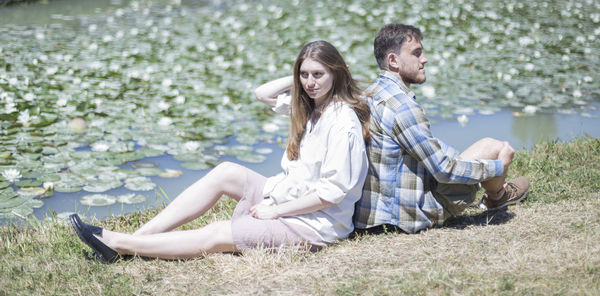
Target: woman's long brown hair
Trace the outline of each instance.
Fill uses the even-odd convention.
[[[362,133],[365,141],[370,138],[369,129],[369,123],[370,115],[368,105],[365,100],[360,98],[361,93],[354,79],[353,79],[343,58],[334,46],[325,41],[315,41],[307,44],[303,47],[298,56],[294,65],[291,110],[291,122],[290,133],[286,152],[289,160],[297,160],[300,155],[299,149],[300,143],[305,133],[306,125],[315,107],[314,102],[304,90],[300,81],[300,68],[304,60],[310,58],[322,64],[330,71],[333,76],[333,82],[332,87],[327,95],[327,99],[324,103],[326,107],[332,100],[337,101],[341,101],[349,105],[355,112],[362,125]]]

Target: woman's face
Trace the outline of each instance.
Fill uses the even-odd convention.
[[[323,64],[311,58],[307,58],[302,63],[300,67],[300,82],[304,90],[311,99],[315,100],[315,106],[320,106],[325,100],[328,93],[332,87],[333,83],[333,75]]]

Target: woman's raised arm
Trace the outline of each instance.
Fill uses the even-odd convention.
[[[293,81],[293,77],[292,75],[280,78],[265,83],[257,87],[254,92],[257,99],[262,102],[272,107],[275,107],[277,102],[277,96],[280,94],[291,90],[292,85]]]

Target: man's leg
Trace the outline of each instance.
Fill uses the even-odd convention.
[[[467,160],[483,159],[490,160],[494,160],[499,159],[499,155],[502,149],[506,149],[507,142],[503,142],[492,138],[483,138],[470,146],[464,151],[460,155],[461,158]],[[503,190],[507,174],[508,167],[512,158],[513,150],[508,163],[504,163],[504,173],[502,176],[494,178],[481,182],[482,186],[490,196],[495,196]]]
[[[480,207],[490,210],[500,209],[520,201],[526,197],[530,186],[528,178],[521,176],[506,183],[506,178],[509,166],[511,164],[514,154],[514,149],[508,143],[490,138],[483,138],[466,149],[460,156],[464,159],[470,160],[479,159],[497,159],[502,161],[504,165],[504,170],[502,176],[486,180],[481,183],[486,192],[480,203]]]

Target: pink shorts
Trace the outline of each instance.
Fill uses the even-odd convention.
[[[281,246],[300,245],[305,244],[312,249],[317,249],[327,244],[321,240],[319,236],[306,226],[289,223],[285,218],[281,218],[269,220],[256,219],[250,215],[250,210],[252,206],[261,202],[264,198],[262,192],[266,181],[265,177],[247,168],[247,178],[243,196],[236,206],[232,218],[232,233],[234,243],[237,249],[241,250],[260,247],[271,248],[277,248]]]

